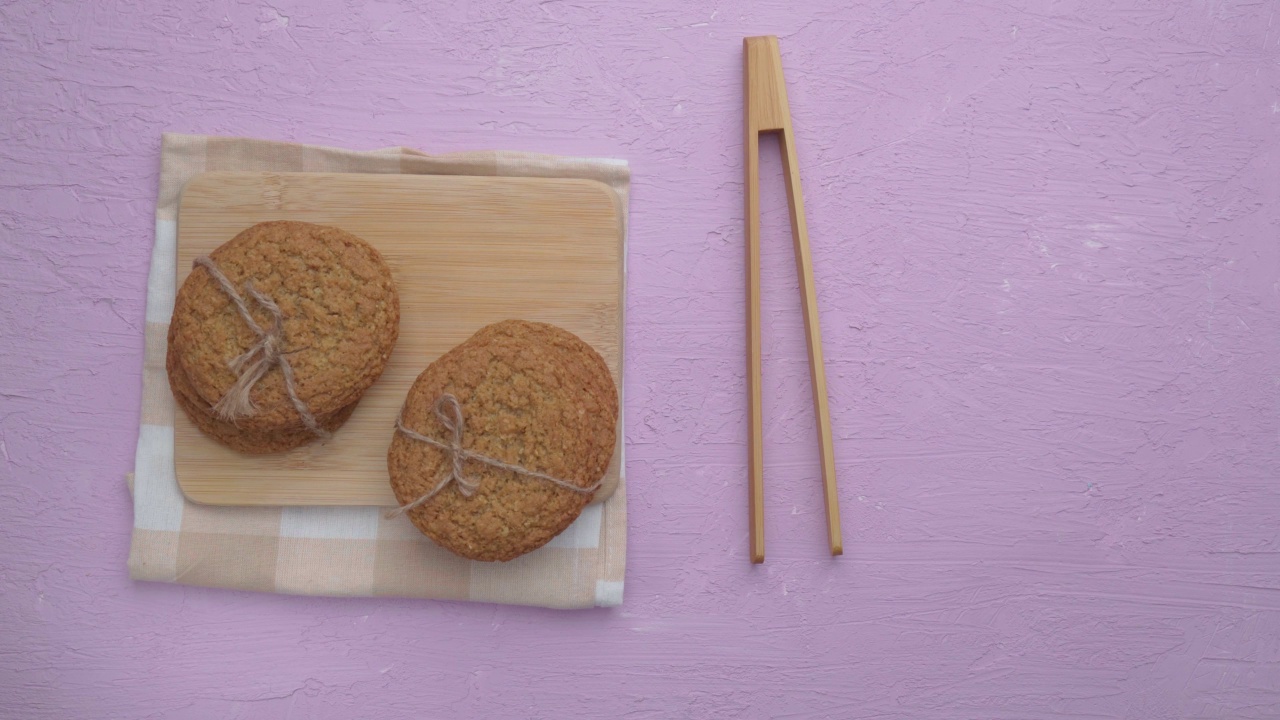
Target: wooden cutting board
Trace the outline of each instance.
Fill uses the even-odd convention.
[[[178,221],[177,286],[189,275],[194,257],[206,254],[256,222],[287,219],[338,226],[370,242],[385,256],[396,280],[401,306],[400,338],[384,374],[361,401],[350,420],[331,439],[281,454],[249,457],[228,449],[202,435],[179,410],[175,421],[175,469],[182,492],[194,502],[225,505],[396,505],[388,483],[386,457],[396,417],[411,383],[428,364],[487,324],[512,317],[552,323],[579,335],[604,357],[618,387],[622,388],[623,240],[619,199],[609,187],[595,180],[325,173],[210,172],[194,177],[183,190]],[[607,498],[619,482],[623,431],[619,419],[617,448],[597,502]]]

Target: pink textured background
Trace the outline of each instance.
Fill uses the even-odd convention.
[[[245,0],[91,3],[0,0],[0,716],[19,718],[672,717],[727,718],[1272,718],[1280,716],[1280,135],[1280,29],[1271,3],[1224,1],[815,3],[646,1],[442,3]],[[265,596],[129,582],[124,568],[132,509],[124,486],[137,429],[145,277],[152,238],[159,135],[164,130],[245,135],[365,148],[402,144],[430,151],[501,148],[628,158],[635,172],[627,391],[631,535],[626,604],[620,609],[569,613],[470,604]],[[765,313],[769,563],[746,563],[740,38],[770,32],[782,36],[823,312],[847,556],[826,558],[801,324],[776,153],[767,153]]]

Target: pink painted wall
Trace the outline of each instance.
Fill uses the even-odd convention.
[[[1269,2],[969,2],[695,3],[667,0],[415,3],[288,0],[100,3],[0,1],[0,716],[17,718],[676,717],[721,718],[1274,718],[1280,715],[1280,25]],[[402,144],[433,151],[504,148],[627,158],[635,171],[627,390],[631,535],[626,604],[618,610],[569,613],[468,604],[265,596],[130,583],[124,569],[132,509],[123,483],[137,431],[145,274],[149,257],[161,131],[248,135],[365,148]],[[769,563],[753,568],[746,561],[740,38],[770,32],[783,36],[825,331],[847,554],[834,562],[826,556],[801,327],[776,153],[767,153],[765,309]]]

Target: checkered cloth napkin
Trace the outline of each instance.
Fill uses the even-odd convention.
[[[608,183],[620,196],[625,230],[630,168],[620,160],[567,158],[523,153],[485,152],[430,156],[403,147],[366,152],[248,139],[166,134],[163,139],[155,240],[148,282],[140,437],[131,481],[135,512],[129,567],[133,579],[292,594],[356,596],[396,596],[479,601],[565,608],[620,605],[622,599],[626,538],[625,477],[607,502],[589,505],[576,522],[547,546],[508,563],[482,563],[460,559],[424,538],[404,517],[387,520],[381,507],[217,507],[187,502],[177,485],[174,469],[174,404],[165,373],[166,336],[175,298],[177,215],[181,190],[189,179],[205,170],[302,171],[588,178]]]

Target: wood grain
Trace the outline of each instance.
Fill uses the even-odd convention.
[[[807,342],[811,384],[821,456],[824,501],[831,555],[843,553],[831,428],[815,288],[792,125],[777,38],[773,36],[744,38],[745,166],[748,287],[748,358],[750,431],[749,450],[750,553],[753,564],[764,560],[762,371],[760,305],[759,134],[779,133],[780,146]]]
[[[199,175],[184,188],[178,221],[178,286],[190,272],[193,258],[212,250],[255,222],[286,219],[336,225],[363,238],[382,251],[395,277],[401,301],[400,339],[383,376],[366,394],[350,420],[328,441],[271,456],[245,456],[204,437],[179,411],[175,428],[175,471],[185,496],[200,503],[247,505],[395,505],[388,483],[385,455],[402,401],[413,380],[431,361],[487,324],[512,317],[548,322],[572,331],[601,352],[621,389],[623,260],[621,217],[617,196],[606,186],[595,181],[563,179],[308,173],[216,173]],[[623,430],[619,422],[617,450],[596,501],[603,501],[618,486]]]

